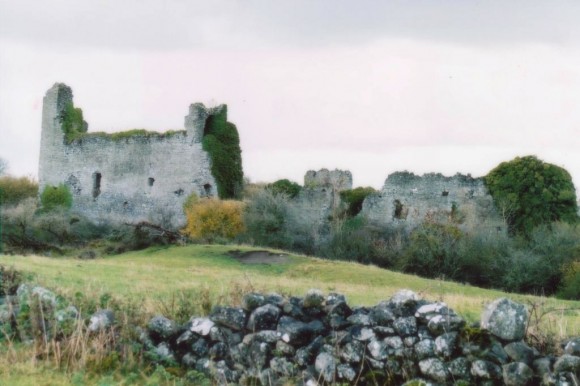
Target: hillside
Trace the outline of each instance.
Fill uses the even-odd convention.
[[[152,313],[158,312],[159,300],[167,298],[180,292],[207,289],[214,302],[225,299],[231,292],[248,291],[279,292],[284,294],[303,295],[309,288],[317,288],[325,292],[333,291],[345,294],[352,304],[371,305],[388,298],[399,289],[408,288],[431,300],[443,300],[465,318],[473,321],[478,319],[484,303],[503,296],[528,304],[540,304],[546,309],[565,309],[570,311],[551,312],[546,318],[557,324],[558,333],[568,336],[580,334],[580,301],[566,301],[549,298],[511,294],[440,280],[431,280],[355,263],[324,260],[277,251],[272,257],[273,263],[246,263],[229,253],[235,249],[241,252],[256,251],[256,248],[218,245],[193,245],[184,247],[153,248],[95,260],[83,260],[64,258],[50,258],[35,256],[0,256],[0,263],[35,275],[34,281],[70,296],[80,291],[92,294],[96,297],[104,293],[123,299],[143,299],[147,310]],[[283,259],[275,256],[285,254]]]

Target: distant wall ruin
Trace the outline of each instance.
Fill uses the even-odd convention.
[[[449,177],[433,173],[420,176],[407,172],[397,172],[388,176],[383,187],[379,192],[369,195],[364,201],[360,215],[373,224],[384,227],[388,226],[410,230],[424,223],[452,224],[464,231],[481,230],[489,233],[506,232],[507,228],[504,220],[497,213],[494,203],[485,186],[482,178],[476,178],[459,174]],[[304,187],[299,194],[292,202],[300,222],[310,229],[312,234],[324,237],[330,234],[331,220],[345,207],[340,198],[340,191],[352,189],[352,174],[348,171],[323,169],[318,171],[308,171],[304,178]]]
[[[505,221],[499,216],[495,209],[493,199],[485,187],[483,179],[459,174],[449,177],[433,173],[420,176],[407,172],[397,172],[388,176],[381,191],[366,198],[361,213],[365,218],[377,224],[400,226],[407,228],[413,228],[425,222],[444,223],[453,223],[463,230],[484,229],[493,232],[506,232]]]

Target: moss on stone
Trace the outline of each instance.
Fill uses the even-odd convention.
[[[93,138],[101,138],[113,141],[120,141],[132,138],[142,137],[143,138],[168,138],[179,135],[186,135],[186,130],[171,130],[164,132],[149,131],[144,129],[132,129],[130,130],[111,133],[101,132],[97,132],[76,134],[68,143],[84,139]]]

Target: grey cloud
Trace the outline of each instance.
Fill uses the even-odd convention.
[[[300,47],[353,44],[360,44],[382,38],[406,38],[443,41],[452,43],[488,45],[543,42],[554,44],[577,44],[580,40],[580,2],[563,0],[557,2],[539,1],[478,1],[462,0],[374,1],[370,0],[356,1],[336,0],[250,1],[218,0],[214,1],[156,0],[93,1],[85,0],[36,1],[28,0],[0,0],[0,36],[19,40],[42,41],[49,45],[117,48],[121,49],[156,50],[199,48],[245,48]]]

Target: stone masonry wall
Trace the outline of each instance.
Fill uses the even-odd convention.
[[[137,135],[121,139],[113,139],[109,136],[88,136],[66,143],[60,117],[66,105],[72,102],[72,90],[64,84],[55,84],[46,94],[44,99],[39,174],[40,192],[48,185],[68,184],[73,196],[73,210],[83,214],[96,223],[152,221],[175,227],[182,226],[185,221],[182,206],[186,198],[193,192],[201,196],[217,196],[216,183],[210,171],[211,163],[209,156],[202,148],[201,142],[206,118],[219,109],[209,110],[199,103],[191,105],[185,120],[186,130],[169,136],[157,135]]]
[[[309,170],[304,177],[304,186],[296,198],[291,201],[298,222],[311,230],[311,235],[316,237],[321,236],[323,237],[330,233],[330,222],[329,220],[341,204],[340,192],[344,190],[352,189],[352,176],[350,171],[322,169],[318,171]]]
[[[493,201],[486,188],[482,178],[475,178],[459,174],[452,177],[446,177],[440,174],[427,174],[420,176],[407,172],[397,172],[388,176],[381,191],[366,198],[364,202],[361,214],[369,220],[380,225],[392,225],[410,228],[416,227],[424,222],[456,223],[462,230],[485,229],[491,232],[506,232],[506,227],[504,221],[496,212]]]

